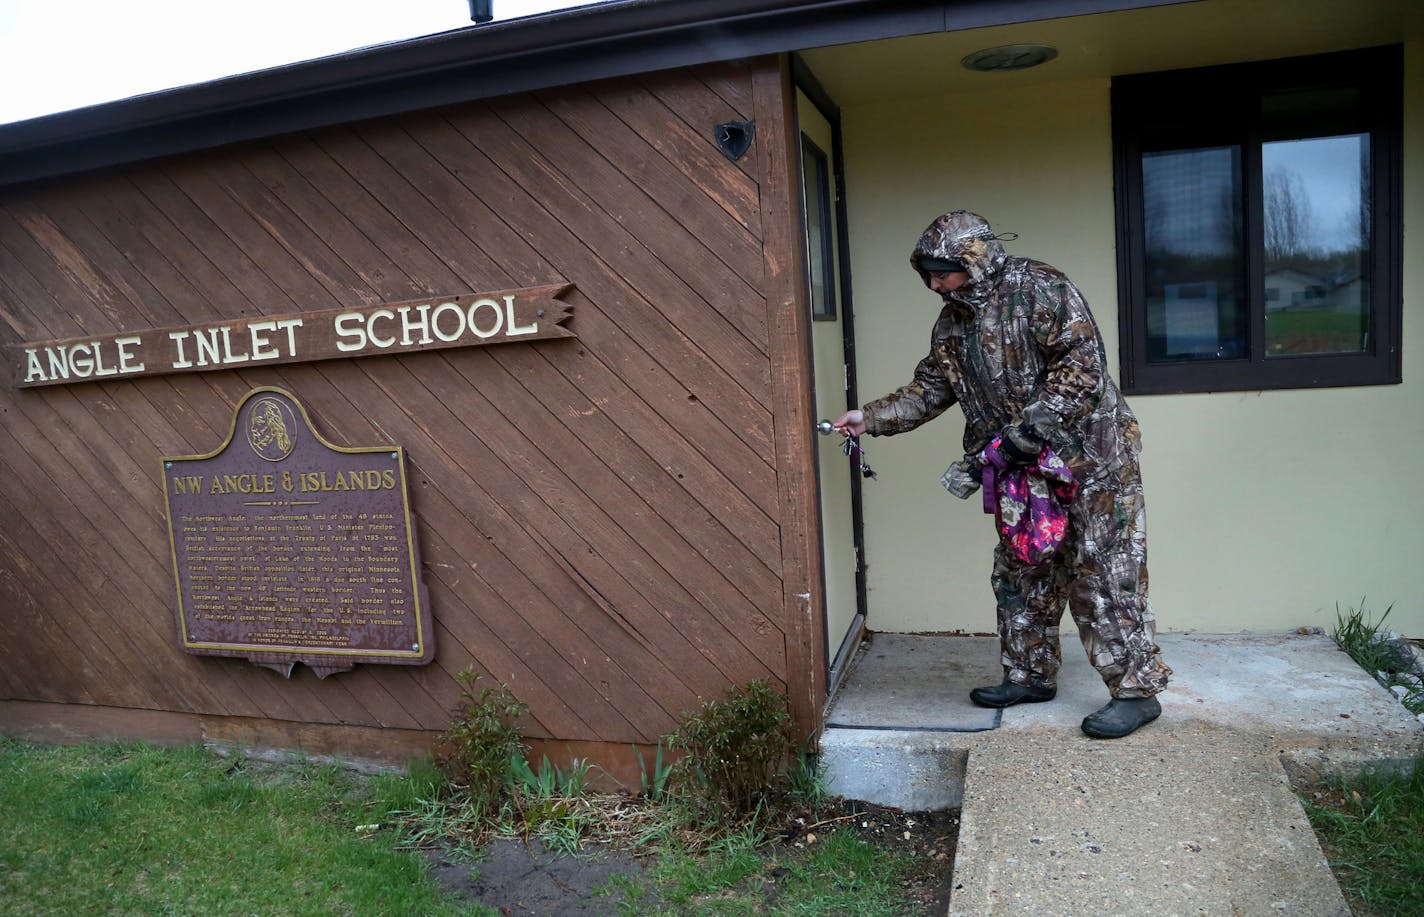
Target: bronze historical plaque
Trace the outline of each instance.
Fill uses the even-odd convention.
[[[302,405],[290,393],[274,387],[250,391],[237,407],[228,440],[212,454],[163,458],[164,491],[178,598],[178,623],[184,650],[195,654],[243,657],[287,674],[298,661],[324,675],[363,663],[426,664],[434,657],[432,625],[409,503],[403,450],[397,446],[346,448],[330,445],[316,433]]]

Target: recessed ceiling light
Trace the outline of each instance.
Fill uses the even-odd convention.
[[[982,72],[1014,71],[1031,68],[1055,59],[1058,55],[1058,50],[1051,46],[1036,44],[1021,44],[995,47],[979,50],[968,55],[961,60],[961,64],[967,69]]]

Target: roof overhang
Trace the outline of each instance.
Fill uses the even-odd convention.
[[[1196,0],[721,0],[627,0],[545,15],[475,26],[0,126],[0,186],[252,139],[519,92],[670,68],[851,43],[1200,1]]]

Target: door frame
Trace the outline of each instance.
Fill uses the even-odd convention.
[[[831,126],[832,138],[830,161],[836,223],[837,275],[845,367],[845,395],[848,409],[859,405],[856,375],[854,320],[842,128],[839,108],[800,56],[793,53],[791,57],[792,88],[801,90]],[[830,704],[865,633],[868,616],[866,561],[862,501],[862,479],[857,475],[851,475],[852,538],[856,559],[855,581],[856,613],[839,646],[831,651],[828,611],[823,600],[821,612],[821,626],[826,638],[827,654],[822,663],[826,668],[826,706]],[[821,479],[817,474],[818,548],[824,558],[824,520],[819,515]],[[806,180],[797,155],[798,185],[804,190]],[[794,131],[799,143],[802,134],[798,116]],[[822,595],[825,595],[825,568],[822,564]],[[813,366],[812,389],[816,383]]]

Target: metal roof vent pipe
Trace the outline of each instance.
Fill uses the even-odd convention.
[[[471,21],[481,24],[491,21],[493,18],[493,12],[492,8],[493,0],[469,0],[470,14]]]

